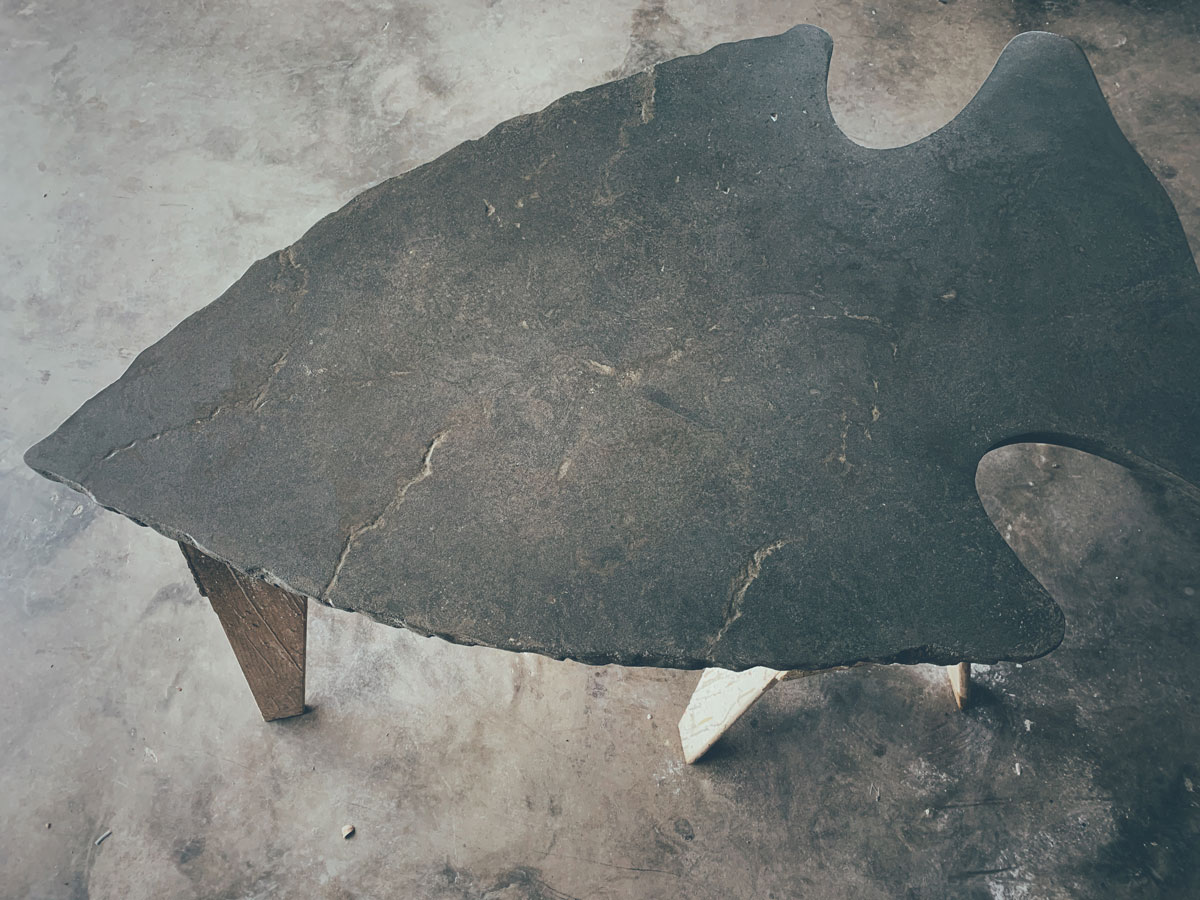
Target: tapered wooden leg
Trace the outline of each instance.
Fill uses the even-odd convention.
[[[970,699],[970,663],[961,663],[946,667],[947,672],[955,702],[960,710],[966,709]]]
[[[758,667],[739,672],[716,668],[704,670],[679,723],[679,733],[686,763],[693,764],[770,688],[783,681],[807,677],[872,664],[865,662],[816,670],[776,670],[765,667]],[[948,667],[953,686],[957,670],[962,669],[962,684],[969,686],[969,664]],[[964,693],[960,706],[966,702]]]
[[[271,720],[300,715],[305,711],[304,698],[307,600],[260,580],[249,577],[181,542],[181,547],[201,593],[207,596],[223,627],[264,719]]]
[[[704,670],[679,723],[679,733],[686,763],[691,764],[701,757],[767,690],[786,677],[789,673],[764,667],[757,667],[739,672],[718,668]]]

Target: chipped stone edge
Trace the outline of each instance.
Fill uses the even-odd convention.
[[[259,567],[250,567],[210,550],[189,534],[162,524],[143,520],[103,501],[90,490],[69,478],[31,464],[29,468],[51,481],[62,484],[86,496],[102,508],[127,518],[135,524],[152,530],[177,543],[184,543],[250,577],[259,579],[293,594],[350,614],[359,614],[388,627],[403,628],[425,638],[434,638],[459,646],[481,647],[510,652],[532,653],[553,659],[593,666],[611,665],[696,670],[718,668],[739,671],[765,666],[779,670],[812,672],[863,665],[903,665],[928,664],[945,666],[965,662],[976,664],[995,664],[1001,662],[1025,662],[1040,658],[1056,650],[1065,635],[1061,633],[1053,644],[1035,653],[965,657],[962,653],[932,644],[903,648],[888,654],[797,660],[754,660],[743,662],[717,659],[711,654],[704,656],[642,652],[566,652],[527,639],[504,646],[449,632],[423,628],[401,617],[377,611],[335,605],[327,599],[296,588],[270,570]]]

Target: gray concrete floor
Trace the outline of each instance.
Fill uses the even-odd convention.
[[[136,352],[358,191],[564,94],[721,41],[777,32],[803,20],[824,26],[836,39],[830,98],[844,131],[872,147],[903,144],[941,126],[967,102],[1012,34],[1035,27],[1070,35],[1084,46],[1121,125],[1171,193],[1195,248],[1200,246],[1200,4],[1013,0],[838,3],[690,0],[665,2],[206,0],[6,0],[0,7],[0,654],[0,896],[47,898],[371,897],[468,898],[1015,898],[1200,896],[1200,723],[1191,679],[1200,661],[1200,515],[1194,504],[1104,462],[1054,448],[1017,448],[985,459],[979,481],[994,520],[1067,612],[1067,640],[1047,659],[983,669],[976,709],[955,713],[940,672],[924,667],[848,671],[784,684],[742,720],[700,766],[683,767],[675,727],[696,673],[584,666],[427,640],[319,606],[310,610],[310,715],[270,726],[260,720],[215,617],[195,592],[176,547],[23,468],[21,452],[122,371]]]

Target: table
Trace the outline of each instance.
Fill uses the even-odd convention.
[[[1195,415],[1200,279],[1171,202],[1115,123],[1082,52],[1068,40],[1040,32],[1014,38],[971,103],[944,128],[906,147],[873,151],[839,131],[825,97],[831,38],[807,25],[776,36],[729,44],[564,98],[360,195],[285,249],[255,263],[236,284],[140,355],[125,373],[25,455],[32,468],[177,541],[219,615],[266,719],[302,713],[307,599],[453,641],[591,662],[749,672],[739,677],[710,672],[684,721],[688,758],[782,674],[874,663],[948,665],[963,701],[971,662],[1032,659],[1055,649],[1065,633],[1062,612],[992,527],[974,489],[975,465],[989,449],[1029,439],[1069,445],[1151,472],[1196,492],[1200,471]]]

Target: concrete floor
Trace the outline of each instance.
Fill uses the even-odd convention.
[[[578,665],[430,641],[315,605],[310,612],[309,715],[279,724],[261,722],[215,617],[195,591],[174,545],[27,471],[21,452],[125,368],[135,353],[359,190],[564,94],[715,43],[816,22],[836,38],[830,97],[843,129],[872,147],[906,143],[942,125],[966,103],[1011,35],[1035,27],[1070,35],[1085,47],[1118,120],[1173,196],[1193,245],[1200,248],[1200,4],[936,0],[863,3],[433,0],[188,0],[5,0],[0,10],[0,645],[6,685],[0,696],[0,896],[17,898],[406,897],[466,900],[641,898],[1014,898],[1200,897],[1200,725],[1191,678],[1200,660],[1200,510],[1175,494],[1091,458],[1053,448],[1018,448],[985,459],[980,488],[999,527],[1067,612],[1066,642],[1045,660],[984,668],[975,710],[957,714],[940,672],[924,667],[849,671],[788,683],[766,697],[698,767],[682,766],[675,726],[697,674]]]

